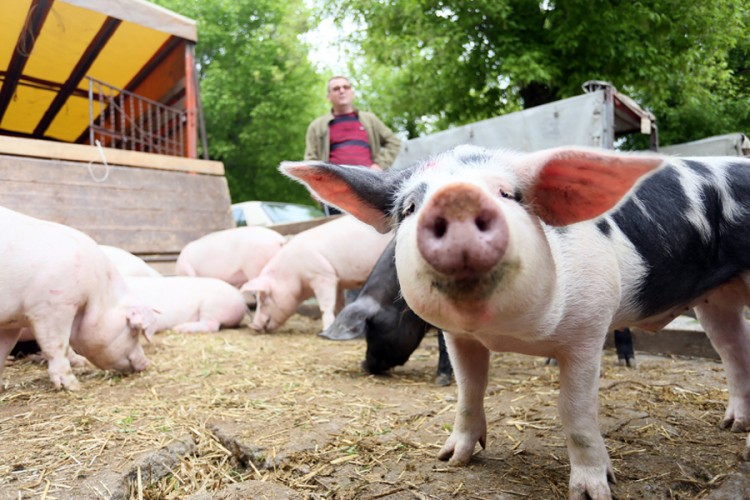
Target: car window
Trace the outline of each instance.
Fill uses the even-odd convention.
[[[246,226],[247,224],[245,217],[244,210],[240,207],[233,207],[233,216],[235,221],[236,227]]]
[[[308,220],[320,217],[323,217],[323,213],[315,207],[301,205],[264,203],[263,209],[274,224],[296,222]]]

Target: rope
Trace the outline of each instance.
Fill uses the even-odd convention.
[[[99,140],[94,140],[97,147],[103,163],[105,167],[105,173],[103,177],[99,178],[96,177],[93,171],[92,165],[95,160],[93,160],[88,163],[88,167],[89,173],[92,179],[96,182],[102,182],[106,181],[109,175],[109,166],[104,152],[101,144]]]

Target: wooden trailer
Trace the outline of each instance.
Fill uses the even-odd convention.
[[[184,244],[211,231],[233,227],[230,196],[222,162],[208,161],[194,54],[197,35],[194,21],[142,0],[15,0],[0,3],[0,205],[23,213],[72,226],[92,236],[99,243],[117,246],[143,257],[164,273],[171,274],[174,260]]]

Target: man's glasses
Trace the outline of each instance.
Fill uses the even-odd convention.
[[[351,86],[349,85],[341,85],[339,86],[335,86],[330,89],[331,92],[337,92],[343,89],[343,90],[347,91],[351,89]]]

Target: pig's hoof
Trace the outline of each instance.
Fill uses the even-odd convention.
[[[452,376],[449,374],[441,373],[436,376],[435,380],[435,384],[439,386],[447,386],[451,384],[452,380]]]
[[[30,354],[25,358],[33,363],[37,363],[41,364],[46,362],[46,360],[42,354],[40,353],[36,353],[34,354]]]
[[[468,464],[470,460],[471,456],[470,454],[468,457],[458,455],[453,448],[444,447],[438,454],[438,459],[443,461],[447,461],[449,466],[458,467],[462,467]]]
[[[634,358],[619,358],[618,361],[618,365],[620,366],[632,368],[636,368],[636,362]]]
[[[750,431],[750,423],[747,419],[741,418],[736,418],[730,417],[723,420],[720,425],[722,429],[730,429],[730,431],[735,433],[744,432]]]
[[[615,478],[608,458],[606,468],[598,467],[589,467],[583,466],[571,467],[571,472],[568,495],[569,499],[576,499],[607,500],[612,499],[608,481],[615,484]]]
[[[478,435],[478,438],[473,438],[471,434],[452,434],[448,439],[438,454],[438,459],[448,461],[448,465],[458,467],[467,465],[470,461],[475,449],[477,442],[484,449],[486,445],[486,431]]]
[[[605,484],[605,488],[587,488],[582,485],[569,488],[568,500],[611,500],[612,497],[609,489]]]
[[[53,384],[56,389],[64,389],[70,391],[76,391],[80,389],[80,384],[76,378],[72,373],[61,375],[51,375],[51,380]]]

